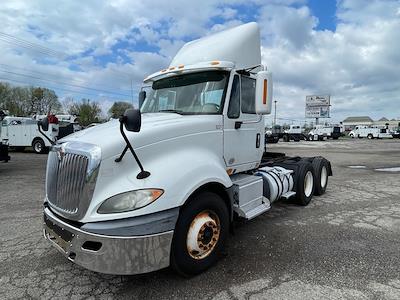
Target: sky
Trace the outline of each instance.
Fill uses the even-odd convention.
[[[109,0],[62,1],[42,0],[30,1],[2,0],[0,8],[0,81],[8,81],[13,84],[42,86],[54,89],[62,102],[70,96],[77,100],[84,97],[99,102],[105,113],[115,100],[136,102],[143,78],[166,67],[179,49],[185,42],[244,23],[254,21],[260,25],[262,61],[274,74],[274,97],[277,101],[277,116],[281,122],[304,122],[305,95],[331,94],[331,121],[338,122],[349,116],[359,116],[366,115],[378,119],[384,116],[390,119],[400,117],[400,0],[233,0],[227,1],[149,0],[145,1]]]

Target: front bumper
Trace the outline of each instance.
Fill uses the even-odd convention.
[[[52,245],[71,261],[81,266],[90,270],[102,273],[124,275],[145,273],[161,269],[169,266],[171,244],[173,235],[173,230],[155,234],[136,236],[118,236],[102,235],[88,232],[65,222],[51,212],[49,208],[44,208],[44,217],[43,230],[45,238],[50,241]]]

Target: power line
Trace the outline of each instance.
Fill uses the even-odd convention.
[[[0,67],[2,66],[6,68],[21,70],[28,73],[30,75],[36,75],[38,74],[46,76],[58,77],[62,77],[66,80],[74,82],[79,82],[86,83],[86,81],[81,79],[75,78],[72,79],[65,76],[61,74],[50,73],[46,73],[34,70],[32,70],[25,68],[15,66],[6,64],[0,63]],[[130,93],[131,93],[131,89],[122,89],[114,87],[108,86],[104,86],[102,83],[101,86],[110,89],[114,89],[125,92]],[[100,86],[100,84],[92,84],[94,83],[90,84],[96,86]]]
[[[50,88],[68,92],[78,95],[84,95],[99,96],[98,94],[88,93],[89,92],[84,92],[73,90],[68,89],[60,87],[51,87],[50,85]],[[21,83],[29,85],[33,85],[32,82],[22,81],[23,80],[5,78],[0,76],[0,80],[15,82]],[[126,100],[129,99],[130,101],[130,98],[119,97],[110,95],[108,95],[104,97],[107,98],[112,98],[122,100],[122,99]]]
[[[69,56],[66,53],[43,46],[40,45],[17,37],[13,35],[2,32],[0,32],[0,41],[15,45],[29,50],[35,51],[42,54],[59,58],[63,59],[65,62],[65,58]],[[124,75],[131,79],[133,77],[128,73],[126,73],[122,71],[117,71],[110,69],[113,72],[118,74],[119,73]]]
[[[39,52],[43,54],[54,56],[58,58],[64,58],[68,55],[60,51],[54,50],[47,47],[42,46],[38,44],[30,42],[26,40],[17,37],[6,33],[0,32],[0,40],[7,43],[16,45],[20,47]]]
[[[111,92],[106,90],[97,89],[89,87],[87,87],[79,85],[65,83],[55,80],[45,79],[40,77],[24,74],[0,69],[0,72],[6,73],[19,76],[27,77],[43,81],[53,82],[59,84],[67,86],[90,90],[108,94],[112,94],[127,97],[131,97],[131,95],[124,94],[115,92]]]

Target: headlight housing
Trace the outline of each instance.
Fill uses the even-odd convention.
[[[111,197],[104,201],[100,206],[97,211],[100,214],[118,213],[131,211],[148,205],[158,199],[164,192],[162,189],[141,189],[143,190],[138,190],[121,193]]]

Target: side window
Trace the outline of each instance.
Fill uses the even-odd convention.
[[[241,103],[241,109],[242,113],[253,114],[255,114],[255,90],[256,80],[245,76],[242,76],[241,81],[241,96],[242,94]]]
[[[240,115],[240,87],[239,76],[235,75],[233,80],[230,98],[228,110],[228,118],[238,118]]]

